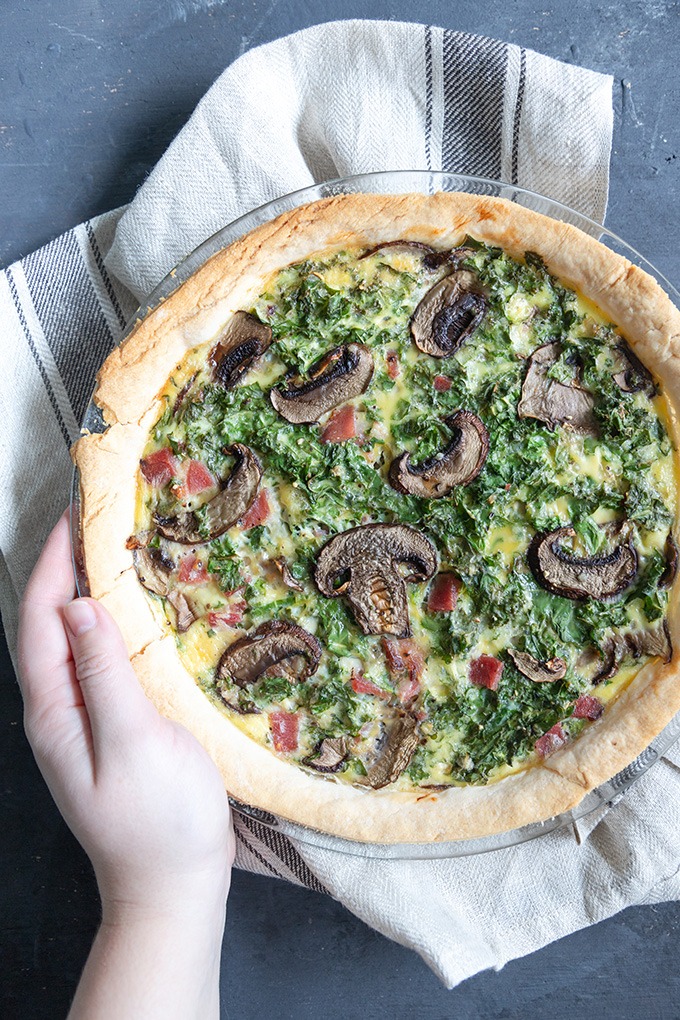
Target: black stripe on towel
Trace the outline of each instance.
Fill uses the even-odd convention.
[[[430,25],[427,25],[425,31],[425,55],[426,89],[425,134],[426,162],[426,168],[432,171],[431,148],[432,114],[433,90],[433,67],[432,44],[432,29]]]
[[[69,449],[74,438],[70,436],[69,432],[60,410],[57,399],[42,360],[36,347],[23,311],[11,269],[7,269],[5,273],[16,312],[28,345],[44,384],[48,397],[66,444]]]
[[[317,892],[328,893],[325,888],[314,875],[288,838],[276,830],[265,826],[254,819],[239,813],[239,819],[251,832],[273,852],[298,879],[305,886]]]
[[[235,828],[235,838],[240,841],[248,853],[252,854],[274,877],[283,878],[277,870],[255,847],[249,840],[245,838],[242,832],[237,828]]]
[[[126,323],[126,318],[122,310],[105,266],[101,252],[92,226],[91,221],[85,221],[85,227],[89,243],[96,265],[114,311],[121,327],[125,327]]]
[[[444,115],[442,157],[442,169],[447,172],[476,174],[499,180],[501,175],[501,148],[503,103],[506,80],[508,51],[506,43],[495,40],[469,36],[460,32],[445,31],[443,47],[444,99]]]
[[[30,295],[45,336],[62,379],[77,421],[82,421],[94,387],[95,374],[113,346],[113,336],[103,313],[86,264],[74,233],[69,232],[25,258],[23,267]]]
[[[520,128],[522,109],[526,84],[526,50],[521,47],[520,54],[520,69],[518,89],[513,124],[512,163],[512,171],[511,184],[518,184],[518,169]]]

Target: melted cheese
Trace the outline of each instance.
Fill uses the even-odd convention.
[[[502,558],[504,564],[508,567],[512,566],[513,561],[518,554],[525,551],[529,540],[528,534],[522,530],[506,525],[493,528],[488,532],[486,547],[487,553],[498,553]]]

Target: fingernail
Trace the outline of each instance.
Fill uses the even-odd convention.
[[[91,605],[86,601],[78,599],[67,605],[64,609],[64,615],[67,624],[74,636],[78,636],[93,628],[96,623],[96,615]]]

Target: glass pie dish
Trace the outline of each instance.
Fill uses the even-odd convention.
[[[208,239],[173,269],[152,293],[133,318],[133,324],[163,301],[211,256],[255,228],[304,204],[333,196],[357,193],[397,194],[418,192],[424,194],[445,191],[500,197],[557,220],[576,226],[644,270],[657,281],[673,300],[680,303],[680,294],[645,260],[617,237],[573,210],[526,190],[481,178],[417,171],[400,171],[358,176],[314,186],[273,201],[243,216]],[[680,732],[675,720],[629,766],[602,786],[588,794],[575,809],[542,822],[481,839],[436,843],[383,845],[353,842],[292,823],[256,808],[235,802],[234,807],[290,837],[319,846],[365,856],[407,858],[447,857],[481,852],[513,845],[579,820],[597,809],[602,809],[615,803],[645,770],[664,753]],[[87,593],[87,583],[79,550],[79,531],[78,478],[74,477],[72,508],[72,526],[75,570],[79,594]],[[96,406],[91,403],[82,428],[92,433],[104,431],[105,424]]]

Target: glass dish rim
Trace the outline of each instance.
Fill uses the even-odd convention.
[[[225,233],[234,233],[233,241],[253,229],[239,230],[244,223],[258,218],[270,208],[280,203],[292,202],[291,208],[304,203],[296,201],[318,191],[327,189],[331,194],[318,197],[329,197],[347,192],[332,190],[363,181],[378,181],[394,177],[455,180],[516,193],[543,202],[568,215],[569,219],[576,218],[598,235],[598,241],[603,234],[624,248],[643,264],[643,268],[668,288],[668,296],[680,306],[680,290],[643,255],[617,234],[604,225],[560,201],[519,185],[478,175],[419,169],[374,171],[335,178],[303,187],[265,202],[240,215],[211,234],[178,261],[143,300],[127,324],[118,342],[120,343],[134,326],[141,313],[152,309],[158,302],[179,287],[191,273],[225,245],[218,242]],[[498,195],[512,201],[508,195]]]
[[[451,182],[462,186],[437,189],[494,195],[514,202],[521,195],[552,210],[536,209],[550,218],[553,210],[566,216],[551,216],[584,229],[602,243],[604,237],[623,249],[622,254],[655,278],[673,301],[680,305],[680,292],[649,260],[607,227],[563,203],[521,186],[477,175],[425,170],[384,170],[336,178],[306,186],[262,203],[215,231],[179,260],[140,304],[128,321],[116,345],[127,338],[138,322],[176,290],[213,255],[268,220],[306,203],[336,195],[362,193],[352,185],[411,180],[430,183],[426,193],[434,192],[433,183]],[[233,810],[287,837],[314,847],[333,850],[351,856],[380,859],[437,859],[474,855],[519,845],[574,824],[597,810],[614,806],[636,782],[680,738],[680,716],[679,712],[638,757],[604,784],[589,792],[575,808],[542,821],[488,836],[459,841],[379,844],[351,840],[301,825],[229,797]],[[70,521],[72,562],[77,592],[81,595],[89,593],[80,550],[79,487],[77,467],[73,468],[71,488]],[[92,398],[84,416],[81,431],[104,431],[106,424]],[[389,194],[387,189],[374,189],[368,193]],[[473,191],[475,185],[486,190],[480,192]]]

